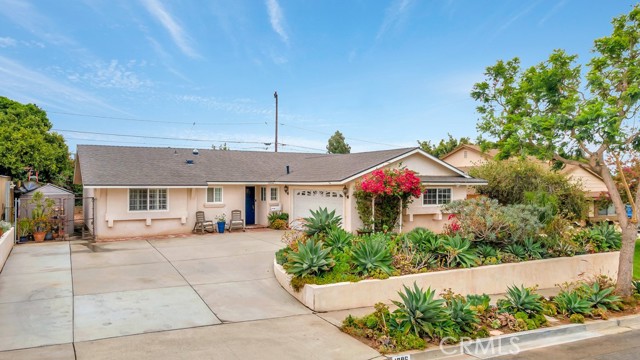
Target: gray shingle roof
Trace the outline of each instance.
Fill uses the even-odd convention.
[[[419,176],[421,182],[431,184],[436,184],[441,183],[445,184],[450,183],[471,184],[469,185],[478,184],[486,184],[487,182],[486,180],[477,178],[467,178],[460,176]]]
[[[348,154],[337,154],[281,153],[238,151],[200,150],[196,157],[190,149],[89,145],[79,145],[77,151],[83,185],[88,186],[206,186],[208,182],[232,183],[273,182],[293,183],[316,182],[338,182],[390,160],[415,150],[415,148],[408,148]],[[185,164],[188,159],[195,161],[192,165]],[[286,174],[286,165],[290,166],[290,173]]]

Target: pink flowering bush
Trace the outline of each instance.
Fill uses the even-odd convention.
[[[366,226],[375,230],[393,229],[398,219],[400,211],[400,207],[405,208],[412,202],[414,197],[420,197],[423,191],[420,179],[416,175],[414,171],[404,168],[402,169],[384,169],[376,170],[365,176],[361,182],[357,184],[355,193],[358,211],[361,219]],[[372,212],[371,203],[375,198],[375,218],[372,223],[371,216]]]

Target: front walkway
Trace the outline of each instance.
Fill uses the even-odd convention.
[[[202,358],[247,359],[284,359],[319,358],[369,359],[379,357],[378,353],[346,335],[299,303],[279,286],[272,273],[273,254],[280,246],[281,232],[269,231],[221,234],[154,240],[141,240],[91,244],[81,242],[22,245],[15,247],[0,276],[0,359],[40,358],[55,359],[154,359]]]

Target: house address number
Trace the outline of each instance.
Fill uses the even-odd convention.
[[[411,356],[408,354],[404,355],[400,355],[394,356],[390,359],[393,360],[411,360]]]

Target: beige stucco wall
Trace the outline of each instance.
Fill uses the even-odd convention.
[[[10,177],[0,175],[0,217],[4,216],[5,208],[6,206],[10,207],[10,211],[13,212],[13,196],[12,198],[13,191],[9,192],[11,197],[8,200],[6,197],[6,187],[12,182]]]
[[[508,287],[513,285],[536,286],[540,288],[551,288],[560,283],[576,281],[582,279],[588,279],[600,274],[615,278],[617,273],[619,252],[612,252],[569,257],[540,260],[463,269],[459,269],[393,277],[382,280],[365,280],[355,283],[347,282],[325,285],[305,285],[300,292],[295,292],[290,285],[291,276],[285,272],[281,266],[274,262],[274,273],[276,278],[283,287],[306,306],[315,311],[334,311],[372,306],[379,302],[387,303],[398,298],[397,292],[401,290],[403,285],[412,286],[414,282],[421,288],[432,287],[438,295],[446,288],[463,295],[472,294],[497,294],[504,293]]]
[[[467,168],[481,165],[487,162],[486,158],[476,151],[463,148],[447,156],[443,160],[452,165],[459,168],[462,167]],[[467,153],[467,157],[464,156],[465,150]]]

